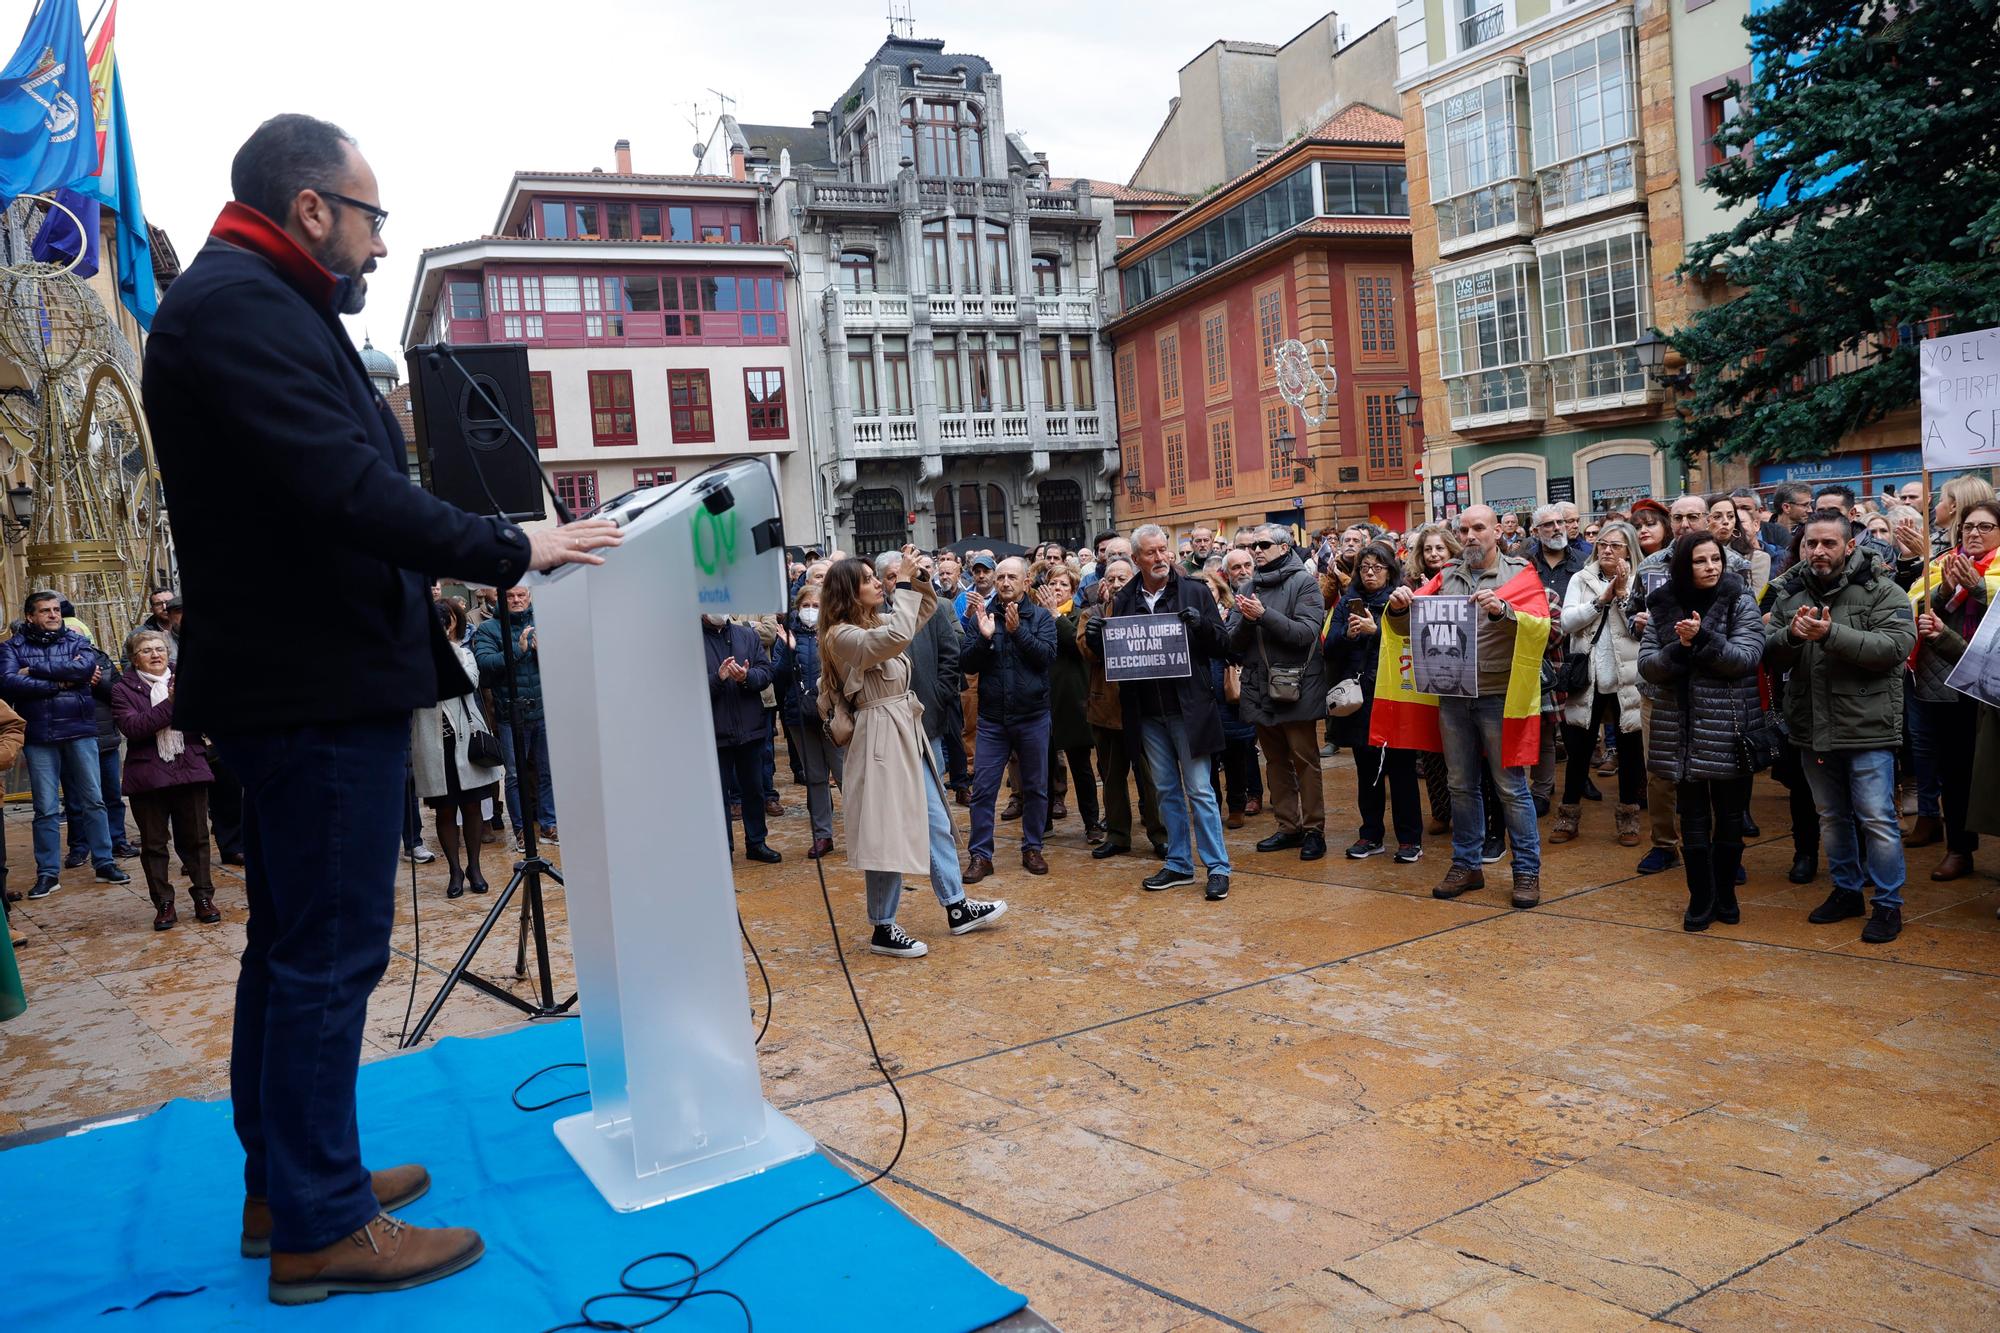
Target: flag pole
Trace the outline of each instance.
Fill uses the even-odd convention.
[[[96,28],[111,0],[100,0],[99,9],[90,22],[84,26],[84,32],[86,37]]]

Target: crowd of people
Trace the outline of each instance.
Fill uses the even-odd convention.
[[[1311,861],[1328,855],[1328,757],[1352,757],[1351,859],[1422,860],[1429,840],[1450,857],[1432,893],[1446,899],[1485,888],[1485,867],[1509,860],[1509,901],[1523,910],[1541,902],[1543,847],[1604,838],[1638,850],[1637,873],[1683,872],[1687,931],[1739,923],[1745,840],[1764,836],[1750,810],[1759,773],[1788,792],[1793,884],[1832,879],[1814,924],[1867,916],[1861,939],[1883,944],[1899,934],[1907,850],[1943,844],[1933,880],[1970,875],[1979,832],[2000,832],[1979,777],[2000,770],[2000,713],[1947,684],[2000,584],[2000,505],[1987,483],[1967,475],[1944,484],[1928,517],[1914,492],[1863,503],[1843,484],[1641,500],[1587,522],[1573,503],[1502,515],[1482,505],[1407,533],[1360,521],[1300,539],[1283,524],[1173,536],[1156,525],[1103,534],[1086,550],[1046,542],[1021,554],[905,548],[865,559],[808,552],[794,563],[788,614],[705,624],[720,766],[750,859],[777,861],[756,796],[781,732],[812,820],[810,857],[843,850],[866,873],[875,951],[910,958],[927,951],[893,919],[904,875],[928,873],[954,934],[998,920],[1007,904],[964,896],[996,873],[995,829],[1018,822],[1020,870],[1047,875],[1046,837],[1073,813],[1098,860],[1150,849],[1160,865],[1138,887],[1156,892],[1199,883],[1209,901],[1228,898],[1234,866],[1224,832],[1266,814],[1274,825],[1253,850]],[[1374,716],[1380,688],[1409,689],[1407,660],[1384,660],[1384,633],[1407,642],[1412,602],[1430,595],[1471,597],[1477,608],[1477,683],[1465,696],[1437,698],[1435,747],[1395,743]],[[1105,622],[1130,615],[1176,616],[1184,623],[1191,667],[1184,677],[1117,681],[1105,675]],[[833,788],[842,790],[843,839],[834,833]]]

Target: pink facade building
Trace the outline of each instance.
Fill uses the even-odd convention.
[[[766,239],[764,217],[769,185],[726,178],[636,174],[621,139],[614,171],[515,173],[492,235],[424,251],[402,331],[405,347],[428,342],[526,344],[531,368],[536,441],[545,470],[565,502],[580,513],[633,487],[684,478],[721,459],[748,454],[774,457],[791,529],[812,531],[811,490],[804,466],[794,466],[801,384],[791,347],[796,293],[793,252]]]

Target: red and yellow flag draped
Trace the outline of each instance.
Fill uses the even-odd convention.
[[[1550,615],[1546,590],[1532,568],[1524,570],[1496,590],[1499,597],[1514,607],[1517,625],[1503,712],[1503,764],[1508,767],[1531,766],[1539,759],[1541,697],[1540,666],[1550,635]],[[1409,642],[1385,614],[1380,621],[1380,642],[1375,694],[1370,721],[1370,744],[1441,753],[1438,697],[1415,690]],[[1435,595],[1442,580],[1436,576],[1417,590],[1417,596]]]

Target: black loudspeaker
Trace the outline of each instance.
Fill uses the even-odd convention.
[[[524,522],[546,517],[539,462],[533,453],[534,427],[527,349],[517,344],[454,345],[419,345],[406,350],[421,484],[439,498],[468,511]],[[508,429],[509,422],[529,444],[525,445]]]

